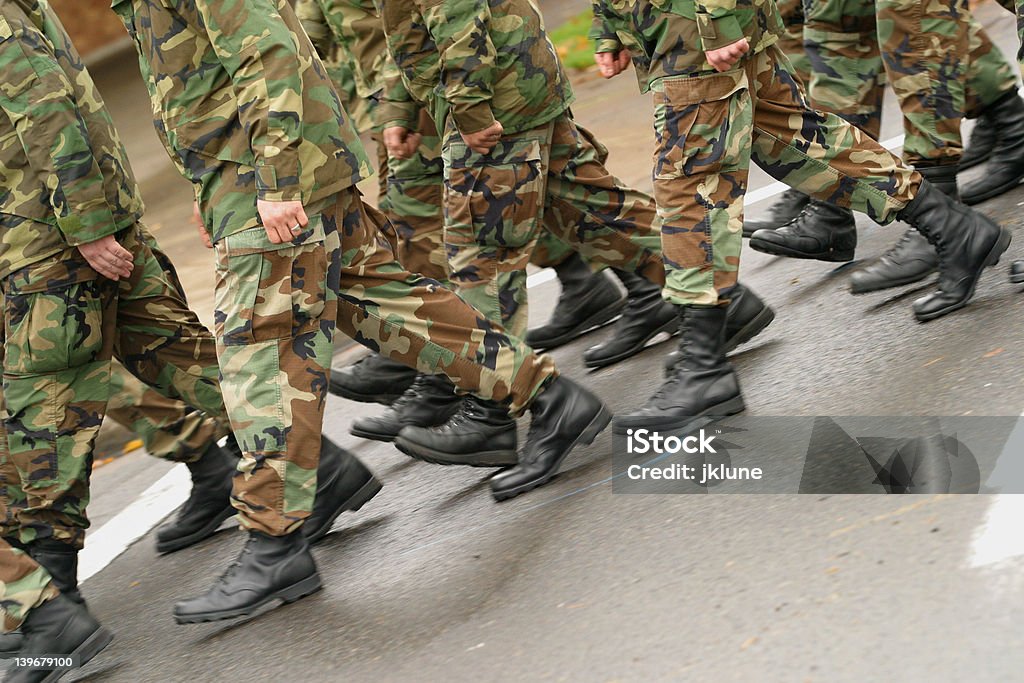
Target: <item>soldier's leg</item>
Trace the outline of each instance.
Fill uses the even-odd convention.
[[[543,230],[529,261],[540,268],[552,268],[556,274],[561,288],[558,301],[547,323],[529,330],[526,337],[527,344],[538,350],[548,350],[564,345],[584,334],[608,324],[620,315],[626,305],[627,297],[622,295],[603,269],[595,269],[567,243]]]
[[[13,547],[4,539],[0,539],[0,594],[4,595],[0,608],[3,618],[3,639],[11,638],[13,643],[25,641],[20,633],[30,634],[47,648],[44,652],[33,651],[31,639],[17,654],[25,657],[71,655],[76,658],[75,666],[84,665],[109,644],[113,637],[88,611],[80,599],[67,594],[45,568],[22,549]],[[17,676],[22,680],[42,681],[48,677],[55,681],[72,667],[29,668],[24,665],[7,677]]]
[[[757,91],[753,154],[770,174],[816,197],[863,212],[882,225],[900,218],[922,233],[939,253],[939,291],[914,303],[915,315],[921,322],[937,318],[965,305],[971,297],[982,269],[994,264],[1009,245],[1010,234],[985,217],[964,207],[933,187],[868,136],[833,114],[819,114],[810,109],[796,85],[784,55],[770,47],[747,67]]]
[[[776,4],[785,28],[784,34],[780,36],[777,44],[790,60],[796,73],[805,85],[809,83],[811,78],[811,61],[804,47],[804,31],[805,21],[803,0],[779,0]]]
[[[965,170],[988,160],[996,146],[997,135],[1002,128],[1017,125],[1020,117],[1024,115],[1018,102],[1000,102],[1005,97],[1019,97],[1017,90],[1017,71],[991,41],[981,24],[972,16],[968,25],[970,54],[967,70],[967,82],[965,114],[968,119],[978,119],[964,148],[960,163],[960,171]]]
[[[396,257],[410,272],[418,273],[449,286],[443,239],[443,163],[441,159],[440,138],[432,121],[424,109],[420,111],[419,129],[421,142],[416,154],[407,160],[389,156],[384,145],[379,142],[380,172],[384,201],[379,204],[395,228],[398,236]],[[369,354],[347,367],[331,371],[329,390],[334,394],[350,400],[391,405],[409,389],[417,375],[415,370],[377,354]]]
[[[806,4],[805,48],[813,70],[806,90],[814,108],[840,115],[878,140],[880,132],[882,99],[884,94],[885,75],[877,38],[874,0],[809,0]],[[821,202],[811,202],[801,207],[797,216],[783,226],[772,225],[767,221],[749,223],[743,230],[751,236],[751,248],[776,255],[832,261],[848,261],[854,258],[857,240],[856,226],[852,211]],[[798,191],[790,189],[780,200],[780,211],[791,203],[792,194]],[[754,235],[759,228],[768,231]]]
[[[225,419],[208,416],[182,402],[167,398],[132,375],[119,363],[115,362],[111,369],[111,394],[107,409],[108,416],[139,437],[149,455],[176,462],[196,462],[210,446],[231,431]]]

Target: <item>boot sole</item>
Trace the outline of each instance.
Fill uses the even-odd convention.
[[[537,343],[529,345],[535,350],[542,351],[550,350],[565,345],[577,338],[611,323],[620,317],[627,300],[626,297],[622,297],[615,305],[604,308],[595,313],[574,329],[550,340],[545,343]]]
[[[215,534],[218,528],[227,520],[236,513],[234,507],[229,504],[226,509],[222,511],[203,527],[195,532],[186,536],[170,541],[156,543],[156,551],[160,554],[167,554],[181,550],[191,546]]]
[[[268,604],[276,600],[281,600],[283,604],[289,604],[317,592],[322,588],[322,583],[318,572],[292,585],[279,590],[253,605],[243,608],[215,611],[186,615],[174,615],[175,621],[179,624],[203,623],[249,616]]]
[[[767,254],[792,258],[830,262],[849,262],[855,259],[855,249],[839,251],[833,251],[818,253],[801,252],[774,243],[750,239],[749,244],[752,249]]]
[[[655,329],[650,331],[642,340],[628,349],[613,356],[594,361],[584,359],[584,365],[591,369],[596,369],[604,367],[620,362],[629,358],[646,348],[649,342],[660,334],[665,333],[672,335],[677,334],[679,325],[678,318],[673,315],[673,318]]]
[[[388,443],[393,442],[397,436],[397,434],[386,434],[378,432],[374,432],[361,429],[353,425],[349,430],[351,435],[366,439]]]
[[[82,667],[108,646],[113,639],[113,633],[101,626],[69,655],[77,656],[79,660],[78,664]],[[43,683],[54,683],[72,670],[71,666],[52,669],[44,679],[42,679]]]
[[[773,322],[776,316],[775,310],[766,305],[748,324],[743,327],[730,339],[725,341],[724,352],[726,354],[730,353],[739,346],[751,340],[759,334]]]
[[[987,200],[1001,195],[1017,187],[1024,178],[1023,172],[1015,181],[1005,183],[997,187],[992,188],[981,194],[970,196],[965,196],[961,195],[961,202],[966,205],[973,206]]]
[[[872,286],[857,286],[851,283],[850,292],[854,295],[861,295],[894,288],[902,287],[920,282],[926,279],[937,271],[933,269],[919,276],[907,277],[897,280],[892,280],[885,283]]]
[[[704,418],[721,418],[737,414],[745,410],[745,405],[742,395],[708,408],[697,415],[671,419],[652,417],[642,422],[624,424],[620,422],[613,423],[613,434],[623,436],[631,429],[650,429],[664,432],[685,430]]]
[[[1014,284],[1024,284],[1024,273],[1020,274],[1014,275],[1011,274],[1010,278],[1010,282]]]
[[[562,464],[574,448],[579,445],[590,445],[596,438],[608,425],[612,419],[612,413],[602,405],[600,411],[581,433],[565,450],[549,470],[535,479],[512,488],[500,491],[492,490],[492,495],[496,501],[500,502],[514,497],[545,484],[556,476]]]
[[[463,454],[454,454],[435,450],[408,441],[399,436],[394,443],[396,448],[403,453],[415,459],[425,462],[438,465],[453,466],[488,467],[486,468],[515,466],[518,462],[516,450],[496,450]]]
[[[372,474],[369,479],[351,496],[336,509],[320,528],[306,535],[307,542],[311,545],[315,544],[327,535],[336,520],[344,511],[357,511],[382,490],[383,484]]]
[[[1001,257],[1009,247],[1012,237],[1010,232],[1004,228],[1000,228],[1000,236],[976,273],[967,296],[961,300],[943,309],[927,314],[920,315],[915,312],[916,319],[922,323],[937,319],[962,308],[966,306],[974,296],[977,284],[984,269],[998,264]]]

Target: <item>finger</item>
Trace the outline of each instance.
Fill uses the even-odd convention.
[[[295,222],[292,225],[296,223],[300,225],[303,229],[307,226],[309,222],[308,217],[303,207],[299,207],[295,213],[293,214]]]
[[[131,269],[124,262],[119,259],[112,257],[108,254],[102,263],[107,272],[115,274],[122,277],[129,277],[131,273]]]
[[[121,245],[116,243],[111,246],[110,252],[116,257],[126,262],[132,263],[134,259],[132,253]]]
[[[280,237],[276,228],[266,224],[264,226],[268,239],[274,244],[281,244],[282,242]]]

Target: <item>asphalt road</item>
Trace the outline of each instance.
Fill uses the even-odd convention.
[[[317,595],[245,622],[179,626],[170,618],[173,601],[204,591],[241,548],[241,535],[230,531],[170,557],[157,557],[149,534],[84,584],[91,609],[117,633],[114,643],[76,678],[96,682],[227,681],[466,681],[470,680],[639,681],[1024,681],[1020,615],[1024,605],[1019,498],[1007,496],[723,496],[611,495],[610,434],[577,451],[550,485],[500,505],[491,501],[485,472],[415,463],[389,446],[348,436],[350,420],[379,409],[331,397],[324,431],[364,459],[386,483],[382,493],[359,513],[346,513],[315,554],[327,587]],[[909,305],[926,287],[854,298],[846,292],[849,267],[779,259],[744,250],[743,280],[778,309],[778,319],[766,332],[734,355],[751,415],[1021,415],[1024,411],[1024,293],[1006,282],[1008,258],[984,277],[971,307],[925,326],[914,322]],[[649,190],[650,106],[629,75],[610,82],[582,82],[575,116],[612,149],[611,168],[628,181]],[[183,268],[195,304],[208,320],[209,264],[180,224],[188,214],[174,202],[166,168],[144,137],[128,141],[156,217],[157,235]],[[607,329],[553,352],[563,372],[588,384],[617,412],[641,403],[659,383],[665,343],[613,368],[587,373],[580,361],[581,351],[611,333]],[[134,453],[95,473],[93,515],[98,529],[166,472],[167,465]],[[981,210],[1016,230],[1010,257],[1024,258],[1023,189],[982,205]],[[878,228],[863,220],[858,254],[866,259],[885,251],[903,227]],[[531,290],[531,321],[544,321],[558,297],[558,285],[550,281]],[[995,31],[1007,54],[1014,54],[1012,22],[1003,21]],[[883,139],[902,132],[890,102]],[[130,112],[134,95],[112,88]],[[755,173],[751,188],[765,187],[769,179]],[[1002,18],[986,7],[982,19]]]

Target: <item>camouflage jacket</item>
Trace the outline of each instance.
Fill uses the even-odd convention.
[[[595,42],[596,52],[615,52],[624,47],[630,50],[641,87],[645,92],[659,78],[713,71],[704,56],[704,51],[723,47],[746,37],[754,54],[774,43],[783,31],[783,23],[773,0],[592,0],[594,21],[590,36]]]
[[[447,108],[461,132],[472,133],[485,129],[498,119],[508,133],[519,132],[542,125],[565,112],[573,100],[572,90],[556,52],[545,32],[541,16],[532,0],[379,0],[389,48],[412,99],[428,106],[440,127],[445,118],[442,114]],[[387,98],[388,109],[380,115],[384,122],[405,125],[414,119],[389,92]]]
[[[387,57],[387,50],[382,22],[371,0],[297,0],[296,10],[308,34],[321,55],[326,54],[332,45],[338,45],[350,59],[359,96],[367,99],[377,96],[384,86],[382,78]]]
[[[113,0],[113,8],[125,24],[139,51],[140,65],[151,96],[157,131],[182,174],[194,183],[204,221],[214,240],[259,225],[256,199],[275,201],[301,200],[306,206],[343,190],[370,174],[369,161],[326,71],[287,0]]]
[[[0,3],[0,143],[0,277],[74,245],[93,241],[136,223],[143,213],[143,205],[124,149],[98,91],[54,12],[44,0],[5,0]]]

